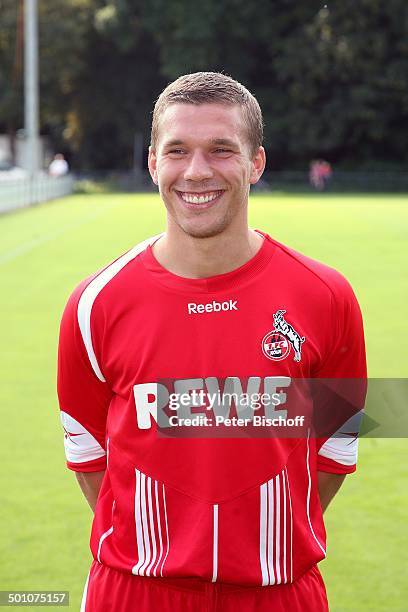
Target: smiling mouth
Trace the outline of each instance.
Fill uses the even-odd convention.
[[[218,197],[224,193],[224,190],[218,190],[214,191],[211,191],[199,193],[191,192],[185,192],[177,191],[178,195],[180,196],[183,201],[189,204],[206,204],[211,202],[218,198]]]

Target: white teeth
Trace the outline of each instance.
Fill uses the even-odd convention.
[[[197,204],[202,204],[207,203],[215,199],[218,195],[218,193],[213,193],[205,195],[199,196],[185,193],[181,193],[181,196],[184,201],[188,203]]]

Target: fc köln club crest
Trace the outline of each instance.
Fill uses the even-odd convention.
[[[266,334],[262,341],[262,347],[263,353],[267,358],[276,361],[284,360],[288,356],[291,346],[295,354],[294,362],[300,362],[302,345],[306,337],[301,337],[291,324],[286,321],[284,317],[286,310],[279,310],[273,314],[274,329]]]

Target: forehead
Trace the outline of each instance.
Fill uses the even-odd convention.
[[[214,103],[202,104],[177,103],[169,105],[160,117],[158,139],[161,145],[174,140],[185,141],[191,139],[209,141],[219,139],[232,139],[241,143],[245,136],[245,127],[242,109],[238,104],[231,105]]]

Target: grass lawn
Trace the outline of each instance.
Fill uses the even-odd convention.
[[[59,319],[69,293],[79,281],[144,238],[164,229],[164,211],[157,195],[92,194],[74,196],[0,217],[1,339],[0,367],[2,382],[0,389],[2,432],[0,485],[2,493],[0,507],[0,590],[70,590],[71,610],[77,610],[91,559],[88,545],[91,515],[72,473],[66,470],[55,392],[55,361]],[[370,376],[388,378],[406,377],[408,373],[407,341],[408,255],[408,196],[290,195],[276,193],[251,197],[251,226],[266,230],[276,239],[337,268],[351,281],[363,310]],[[328,510],[326,521],[329,544],[329,557],[320,567],[326,579],[332,612],[390,612],[407,610],[406,551],[408,547],[407,510],[408,445],[406,439],[370,439],[360,441],[360,459],[358,473],[347,478],[344,488]]]

